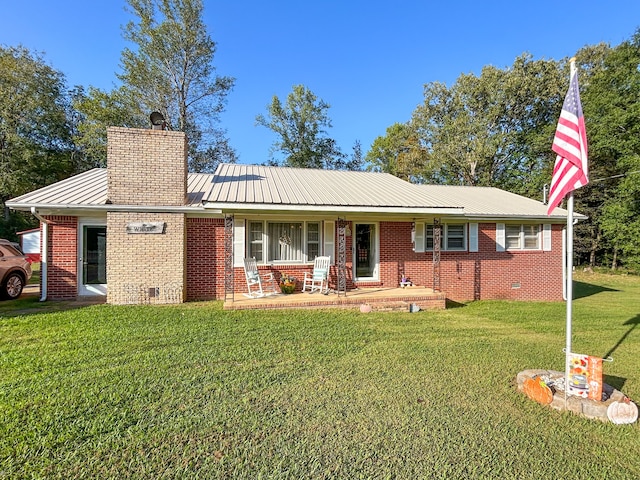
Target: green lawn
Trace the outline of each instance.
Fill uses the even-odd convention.
[[[223,312],[220,303],[197,303],[160,307],[118,307],[103,305],[57,311],[66,304],[40,304],[33,298],[0,305],[0,478],[315,478],[365,479],[472,478],[527,479],[557,478],[640,479],[640,427],[607,424],[540,406],[515,390],[515,374],[526,368],[564,369],[565,304],[483,301],[439,312],[361,314],[355,311]],[[574,352],[613,356],[614,362],[605,364],[605,380],[638,401],[640,393],[640,278],[579,274],[574,305]]]

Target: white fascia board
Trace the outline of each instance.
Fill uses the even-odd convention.
[[[70,214],[70,212],[109,212],[114,211],[158,213],[194,213],[199,212],[218,213],[222,213],[221,210],[214,210],[208,209],[206,210],[202,207],[176,206],[158,206],[136,205],[115,205],[111,204],[99,205],[57,204],[28,204],[12,203],[10,202],[6,204],[9,208],[16,210],[31,211],[32,206],[41,213],[44,212]]]
[[[305,212],[312,213],[316,212],[323,213],[368,213],[393,214],[416,215],[460,215],[463,211],[462,207],[387,207],[365,206],[343,206],[321,205],[294,205],[288,204],[284,205],[274,204],[253,204],[217,203],[217,202],[210,205],[205,204],[204,208],[208,211],[211,207],[227,213],[280,212],[294,212],[301,213]]]
[[[469,214],[462,217],[468,220],[474,220],[479,222],[486,221],[484,222],[501,221],[503,222],[511,220],[516,221],[537,221],[547,223],[566,223],[566,215],[553,215],[549,216],[545,215],[487,215]],[[574,218],[577,220],[585,220],[589,218],[581,214],[574,214]]]

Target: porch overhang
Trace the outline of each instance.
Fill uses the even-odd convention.
[[[362,214],[393,215],[405,217],[456,215],[463,215],[464,209],[460,207],[413,207],[391,206],[343,205],[309,205],[295,204],[227,203],[204,203],[204,210],[209,211],[215,210],[227,214],[274,214],[283,213],[290,214],[294,213],[305,214],[332,214],[338,216],[348,214]]]

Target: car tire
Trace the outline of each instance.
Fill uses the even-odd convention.
[[[6,279],[3,286],[3,293],[6,299],[14,299],[18,298],[21,294],[23,290],[24,286],[24,280],[22,276],[18,273],[14,272],[9,274]]]

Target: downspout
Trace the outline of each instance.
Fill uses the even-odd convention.
[[[47,276],[48,254],[48,221],[39,214],[37,212],[35,207],[31,207],[31,212],[42,224],[42,240],[40,269],[41,281],[41,294],[40,301],[43,302],[47,300]]]

